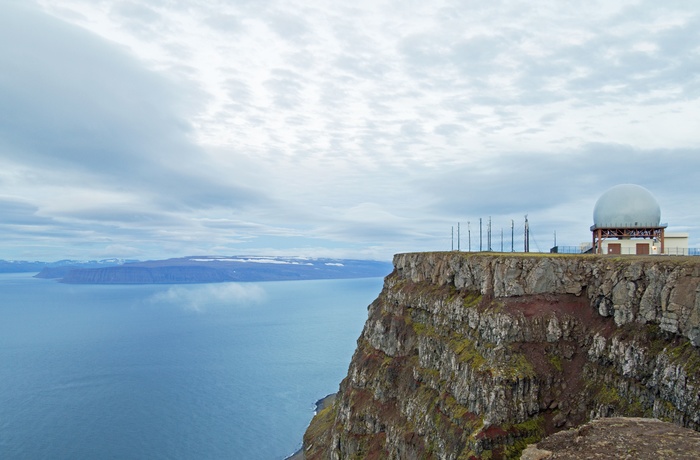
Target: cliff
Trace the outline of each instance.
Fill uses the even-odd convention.
[[[598,418],[616,416],[653,417],[696,430],[700,429],[700,283],[700,258],[636,257],[613,258],[604,256],[468,254],[454,252],[403,254],[394,257],[394,271],[387,277],[381,295],[368,307],[369,316],[335,403],[316,414],[303,438],[306,459],[390,458],[419,459],[517,458],[525,446],[555,432]]]

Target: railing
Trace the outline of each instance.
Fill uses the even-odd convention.
[[[664,247],[664,255],[673,255],[692,256],[696,256],[700,255],[700,249],[696,248],[670,248]]]
[[[550,249],[550,253],[573,254],[581,254],[586,253],[592,249],[592,245],[586,246],[556,246]]]
[[[550,249],[550,253],[573,254],[593,253],[591,244],[587,246],[555,246]],[[663,255],[692,256],[700,256],[700,248],[694,248],[672,247],[674,248],[665,247]],[[636,255],[636,247],[629,247],[627,248],[621,248],[621,253],[616,255]]]

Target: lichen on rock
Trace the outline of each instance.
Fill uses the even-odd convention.
[[[548,434],[579,425],[593,418],[624,415],[659,418],[696,430],[700,429],[700,312],[700,262],[688,258],[514,255],[448,253],[401,254],[394,257],[395,271],[385,279],[384,289],[369,307],[367,321],[333,407],[314,417],[304,439],[304,452],[307,459],[387,458],[400,459],[517,458],[524,447]]]

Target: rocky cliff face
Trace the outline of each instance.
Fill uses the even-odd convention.
[[[306,459],[390,458],[421,459],[517,458],[524,447],[546,435],[600,417],[621,416],[654,417],[696,430],[700,429],[700,283],[700,259],[693,258],[467,254],[453,252],[405,254],[395,256],[393,273],[386,278],[383,291],[369,307],[369,316],[335,403],[317,414],[303,438]]]

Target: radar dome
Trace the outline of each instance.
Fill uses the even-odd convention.
[[[660,223],[660,208],[658,202],[648,190],[640,186],[631,184],[622,184],[614,187],[605,192],[598,200],[594,208],[593,216],[595,228],[643,228],[658,227]]]

